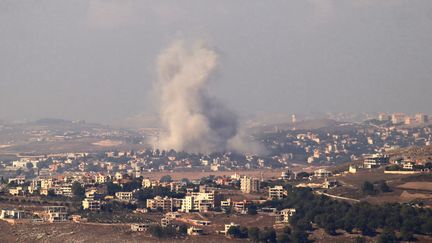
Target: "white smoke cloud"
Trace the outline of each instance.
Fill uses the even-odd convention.
[[[158,70],[158,81],[156,86],[160,101],[161,132],[160,136],[159,147],[167,150],[171,149],[196,153],[207,153],[241,149],[245,151],[245,144],[239,136],[237,118],[235,114],[215,98],[210,95],[207,88],[209,78],[217,66],[218,56],[216,52],[199,43],[188,48],[183,41],[176,41],[159,55],[157,62]]]

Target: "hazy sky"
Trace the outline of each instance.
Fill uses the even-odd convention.
[[[155,61],[159,52],[175,40],[203,40],[218,51],[221,63],[209,89],[234,110],[242,113],[267,112],[352,112],[379,111],[432,112],[432,0],[418,0],[300,0],[296,1],[228,0],[189,1],[101,0],[88,1],[54,0],[0,0],[0,120],[36,119],[47,117],[78,119],[108,123],[121,121],[127,117],[154,112],[151,92],[156,74]]]

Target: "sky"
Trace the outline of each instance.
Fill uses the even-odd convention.
[[[218,67],[210,81],[209,92],[239,114],[270,113],[361,112],[400,111],[409,113],[422,112],[432,114],[432,1],[428,0],[290,0],[271,1],[253,0],[182,0],[176,1],[152,0],[1,0],[0,5],[0,120],[32,120],[44,118],[57,118],[92,121],[107,124],[119,123],[132,117],[157,113],[157,99],[153,91],[156,75],[156,59],[160,52],[175,41],[204,42],[219,54]]]

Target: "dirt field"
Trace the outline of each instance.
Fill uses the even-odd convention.
[[[115,147],[121,145],[122,143],[121,141],[107,140],[101,140],[103,141],[94,142],[93,145],[94,145],[102,147]]]
[[[417,190],[428,191],[432,191],[432,182],[409,182],[396,186],[399,188],[406,189]]]
[[[338,231],[339,234],[335,236],[332,236],[325,233],[323,229],[318,229],[313,232],[309,238],[310,239],[314,239],[312,240],[316,243],[326,243],[330,242],[335,243],[355,243],[357,237],[362,236],[359,234],[349,234],[343,231]],[[431,242],[431,238],[426,236],[416,236],[417,240],[416,242],[419,243],[424,243]],[[377,242],[379,235],[377,236],[372,238],[363,236],[367,243],[373,243]]]
[[[361,170],[359,171],[355,174],[348,174],[343,176],[337,177],[335,178],[338,180],[342,181],[342,182],[355,187],[357,188],[361,188],[361,185],[366,181],[374,182],[378,181],[383,180],[387,181],[387,183],[391,183],[399,181],[403,178],[409,177],[410,175],[387,174],[384,174],[384,169],[376,169],[374,170]]]
[[[417,181],[416,177],[410,175],[388,174],[384,174],[383,169],[377,169],[373,170],[361,170],[355,174],[346,174],[341,176],[333,177],[340,182],[342,186],[327,191],[331,194],[357,199],[364,200],[374,204],[411,202],[415,200],[420,200],[427,205],[432,205],[432,194],[429,193],[432,191],[432,182],[428,181]],[[384,179],[391,188],[393,192],[379,193],[377,195],[369,196],[364,195],[361,190],[362,185],[365,181],[376,182]]]
[[[98,225],[71,223],[41,224],[23,224],[11,225],[3,221],[0,221],[0,243],[21,242],[48,242],[71,243],[90,242],[94,243],[117,242],[179,242],[228,242],[228,239],[221,235],[216,235],[197,237],[188,237],[181,239],[171,239],[161,240],[153,238],[144,233],[132,232],[131,233],[129,225],[120,226],[116,225]]]

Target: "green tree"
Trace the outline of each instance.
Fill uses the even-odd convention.
[[[232,226],[228,229],[227,234],[233,237],[240,238],[240,227]]]
[[[72,191],[73,195],[79,198],[84,197],[85,193],[85,189],[79,182],[75,181],[72,185]]]
[[[421,230],[423,234],[428,234],[430,234],[428,235],[432,234],[432,220],[430,217],[423,225],[422,223]]]
[[[410,241],[414,239],[414,235],[412,231],[407,229],[402,228],[401,232],[401,236],[402,240],[406,241]]]
[[[29,162],[29,163],[26,164],[27,169],[32,169],[33,168],[33,164]]]
[[[365,243],[366,241],[364,237],[359,236],[355,238],[355,242],[358,243]]]
[[[250,215],[256,215],[257,213],[257,206],[255,204],[251,203],[247,208],[247,213]]]
[[[308,238],[308,234],[303,230],[299,229],[294,229],[292,235],[292,241],[296,243],[307,243],[309,242]]]
[[[169,175],[165,175],[161,177],[160,182],[172,182],[172,177]]]
[[[379,182],[379,187],[381,192],[391,192],[391,190],[389,186],[387,185],[386,181],[383,180]]]
[[[181,224],[179,227],[179,228],[178,232],[183,235],[186,235],[187,233],[187,226],[185,224]]]
[[[378,242],[381,243],[397,243],[398,241],[396,236],[394,230],[393,230],[389,228],[385,228],[381,235],[380,236]]]
[[[121,186],[117,185],[119,184],[115,184],[112,182],[107,182],[106,185],[107,190],[107,194],[112,196],[116,194],[115,193],[120,191],[122,190]]]
[[[259,242],[260,229],[256,227],[252,227],[248,229],[248,236],[251,242]]]
[[[375,194],[375,190],[374,186],[371,182],[367,181],[365,181],[362,186],[362,190],[364,194],[371,195]]]
[[[158,225],[154,225],[149,228],[149,231],[151,235],[157,238],[162,238],[164,236],[162,227]]]
[[[47,196],[50,197],[55,197],[56,195],[54,190],[53,189],[49,189],[48,192]]]
[[[272,228],[265,228],[264,230],[260,232],[259,238],[260,242],[272,243],[276,243],[277,241],[276,237],[276,233],[274,229]]]
[[[284,233],[279,234],[277,238],[277,242],[280,243],[287,243],[292,242],[289,234],[288,234],[284,232]]]

